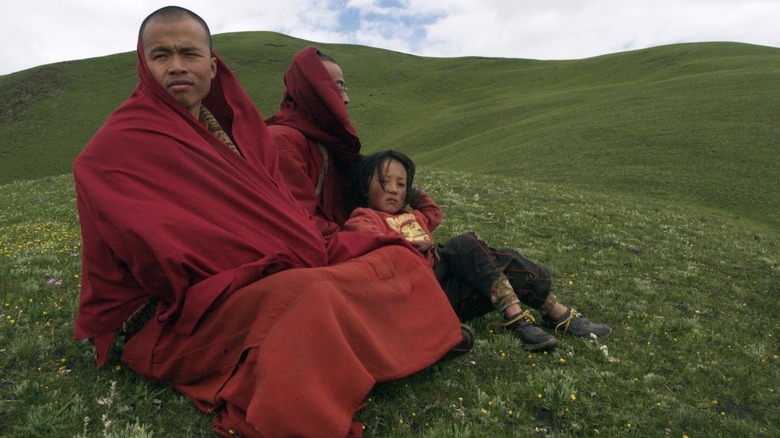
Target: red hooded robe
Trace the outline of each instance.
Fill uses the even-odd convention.
[[[319,58],[316,47],[309,47],[293,55],[293,63],[284,76],[286,90],[278,112],[265,121],[279,149],[281,172],[296,198],[303,203],[310,212],[337,227],[342,226],[347,217],[342,198],[349,167],[360,157],[361,142],[351,123],[339,89]],[[321,194],[315,195],[315,189],[319,182],[324,165],[328,170],[322,175]],[[323,157],[320,145],[327,151],[327,157]]]
[[[325,241],[310,213],[295,200],[279,174],[277,151],[259,113],[225,64],[217,58],[218,72],[204,103],[243,152],[243,157],[234,153],[187,112],[152,78],[139,42],[138,51],[140,85],[100,129],[73,164],[83,243],[82,289],[74,337],[94,341],[98,363],[104,365],[117,330],[133,311],[153,296],[159,299],[156,316],[128,341],[121,360],[148,378],[165,383],[190,396],[200,409],[219,412],[214,419],[214,429],[227,436],[231,430],[247,436],[344,436],[351,429],[352,419],[375,382],[403,377],[430,365],[461,339],[458,321],[424,260],[396,242],[359,233],[341,233]]]

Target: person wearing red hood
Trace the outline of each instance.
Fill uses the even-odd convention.
[[[286,90],[278,112],[265,121],[277,145],[280,156],[280,171],[295,197],[329,229],[340,229],[348,217],[342,195],[347,183],[349,169],[360,157],[361,142],[349,119],[346,106],[349,102],[343,72],[334,59],[322,53],[316,47],[309,47],[293,55],[293,63],[284,75]]]
[[[324,237],[310,212],[292,196],[278,169],[278,152],[259,112],[223,61],[211,49],[211,35],[205,22],[190,10],[168,6],[149,15],[140,27],[137,51],[140,82],[130,97],[107,119],[75,161],[73,168],[83,245],[82,284],[74,336],[94,343],[98,365],[105,366],[118,333],[127,338],[120,360],[147,378],[170,386],[190,397],[201,411],[214,412],[213,429],[223,436],[360,436],[362,429],[353,419],[375,382],[401,378],[431,365],[462,340],[459,323],[423,257],[407,257],[412,248],[402,240],[343,231]],[[152,314],[147,322],[137,316],[147,311]]]

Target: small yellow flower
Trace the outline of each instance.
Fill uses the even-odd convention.
[[[560,363],[566,363],[566,359],[562,357],[559,359]]]
[[[120,365],[116,365],[115,367],[115,371],[119,371],[121,370],[121,366]]]
[[[718,401],[714,399],[713,401],[712,399],[712,404],[714,405],[718,405]]]
[[[513,415],[513,411],[512,410],[508,410],[507,412],[509,416],[512,416]]]
[[[576,401],[576,396],[573,392],[571,395],[570,393],[570,398],[572,401]]]
[[[538,392],[537,397],[539,399],[543,398],[543,396],[540,392],[539,394]]]
[[[487,414],[488,412],[486,409],[482,408],[481,410],[483,414]]]

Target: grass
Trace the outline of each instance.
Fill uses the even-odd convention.
[[[514,247],[554,271],[554,284],[561,299],[597,321],[610,323],[617,334],[606,342],[566,338],[554,353],[524,353],[515,339],[487,327],[498,316],[489,315],[471,323],[479,337],[474,350],[465,357],[437,365],[407,379],[379,385],[356,418],[366,424],[365,436],[624,436],[777,436],[780,425],[775,409],[780,401],[780,373],[777,286],[780,282],[780,239],[775,229],[757,227],[694,207],[651,202],[635,197],[615,197],[519,179],[421,168],[419,181],[442,205],[448,217],[436,234],[439,241],[472,229],[496,246]],[[72,340],[73,318],[76,312],[80,270],[80,244],[72,180],[68,175],[0,186],[0,278],[3,294],[0,310],[0,436],[209,436],[210,416],[196,410],[189,400],[172,390],[144,380],[114,360],[105,370],[96,370],[90,345]]]

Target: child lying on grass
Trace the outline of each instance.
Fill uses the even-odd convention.
[[[591,322],[577,311],[562,305],[552,291],[549,270],[530,261],[513,249],[496,249],[489,246],[475,233],[471,232],[457,236],[443,244],[436,244],[431,234],[444,218],[442,210],[425,192],[413,186],[415,165],[409,157],[397,151],[387,150],[365,156],[355,165],[350,190],[354,209],[344,226],[345,230],[402,236],[428,258],[440,283],[456,313],[463,323],[494,310],[503,314],[504,321],[500,324],[522,340],[524,348],[528,350],[548,350],[557,347],[557,338],[550,333],[605,338],[611,336],[613,332],[609,326]],[[528,310],[523,311],[521,303],[536,310],[542,315],[538,324]]]

